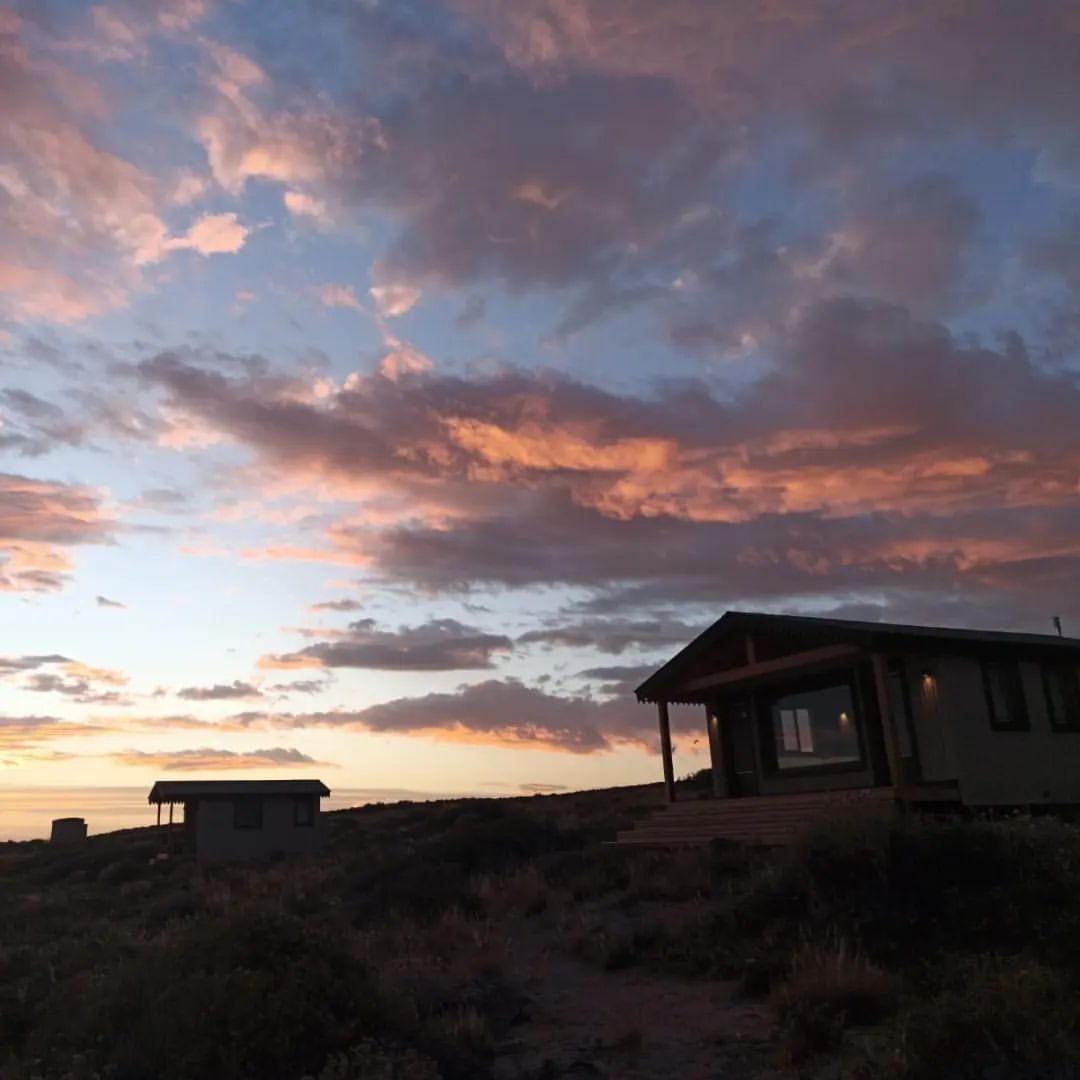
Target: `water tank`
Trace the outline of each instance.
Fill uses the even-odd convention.
[[[51,843],[73,843],[85,840],[87,833],[87,826],[84,818],[78,817],[68,817],[53,820],[51,830]]]

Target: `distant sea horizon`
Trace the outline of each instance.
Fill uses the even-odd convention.
[[[148,786],[128,787],[28,787],[0,786],[0,842],[49,838],[52,819],[63,817],[81,817],[86,819],[89,834],[94,835],[124,829],[153,825],[156,820],[156,808],[148,804]],[[323,810],[334,810],[380,802],[421,801],[466,797],[478,793],[424,792],[405,789],[342,788],[333,790],[332,795],[322,803]],[[499,797],[513,792],[484,792],[487,797]]]

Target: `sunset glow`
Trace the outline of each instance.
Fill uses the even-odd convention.
[[[0,786],[146,786],[158,775],[319,776],[332,788],[505,794],[658,780],[655,712],[633,702],[632,687],[728,608],[1052,632],[1052,615],[1080,635],[1080,23],[1073,0],[1033,4],[656,0],[108,0],[7,3],[0,18]],[[704,714],[675,710],[678,772],[706,764]]]

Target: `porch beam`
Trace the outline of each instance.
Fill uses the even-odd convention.
[[[830,661],[856,657],[861,654],[860,648],[853,645],[833,645],[808,650],[689,680],[671,693],[676,698],[686,694],[693,693],[776,673],[780,673]]]
[[[670,803],[676,800],[672,745],[668,709],[668,704],[665,700],[657,703],[661,753],[662,757],[666,800]]]
[[[888,767],[895,797],[902,807],[904,799],[904,783],[902,758],[890,696],[888,690],[888,675],[886,658],[882,653],[874,652],[872,658],[878,707],[883,730]]]

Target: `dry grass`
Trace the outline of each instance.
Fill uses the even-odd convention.
[[[803,948],[793,959],[790,976],[771,993],[771,1003],[785,1035],[786,1047],[792,1061],[798,1063],[816,1054],[835,1050],[840,1046],[844,1032],[850,1028],[879,1023],[896,1011],[899,993],[899,980],[868,961],[844,942],[833,945],[812,944]]]

